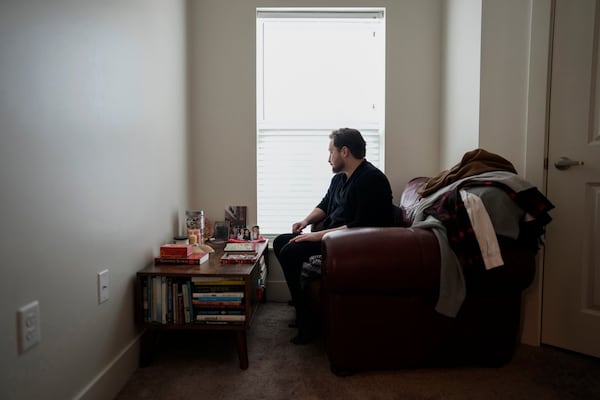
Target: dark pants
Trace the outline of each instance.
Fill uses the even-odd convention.
[[[310,330],[315,329],[316,322],[310,312],[305,291],[301,285],[301,278],[302,266],[304,262],[308,262],[308,258],[313,255],[321,254],[321,241],[313,242],[309,241],[296,243],[290,243],[289,240],[297,234],[282,234],[275,238],[273,245],[274,252],[282,268],[291,296],[294,305],[296,309],[296,322],[301,335]]]

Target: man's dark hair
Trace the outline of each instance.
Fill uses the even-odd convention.
[[[361,159],[365,157],[366,149],[366,143],[360,132],[358,130],[350,128],[341,128],[332,132],[328,137],[333,140],[333,144],[337,149],[341,149],[345,145],[356,159]]]

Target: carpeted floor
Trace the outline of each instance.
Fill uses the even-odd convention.
[[[520,346],[513,360],[502,368],[409,369],[405,370],[362,373],[340,378],[330,372],[322,340],[305,346],[293,346],[288,340],[296,333],[286,325],[294,316],[293,308],[283,303],[266,303],[261,305],[248,336],[250,367],[246,370],[240,370],[233,334],[219,332],[169,332],[159,344],[153,363],[149,366],[137,370],[115,400],[202,399],[220,400],[233,399],[342,399],[346,400],[379,399],[433,400],[472,399],[534,399],[539,400],[600,399],[600,360],[549,347]]]

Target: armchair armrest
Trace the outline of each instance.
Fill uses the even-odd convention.
[[[414,228],[392,227],[388,228],[353,228],[331,232],[325,235],[322,242],[323,252],[322,276],[326,291],[339,293],[364,292],[390,293],[409,290],[420,291],[430,291],[439,287],[440,267],[439,247],[435,236],[430,230]]]

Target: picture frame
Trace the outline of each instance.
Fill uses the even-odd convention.
[[[224,219],[230,222],[230,227],[245,227],[247,223],[246,221],[247,211],[247,206],[234,206],[230,205],[225,208],[225,214]]]
[[[258,240],[261,238],[260,231],[260,227],[257,225],[253,225],[251,228],[251,240]]]
[[[229,235],[228,240],[245,241],[253,241],[260,240],[261,236],[260,235],[260,229],[258,225],[246,226],[248,225],[240,225],[236,226],[230,226],[229,231]]]

